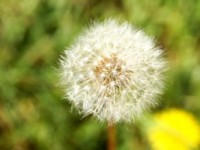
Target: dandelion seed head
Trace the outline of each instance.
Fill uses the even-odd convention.
[[[127,23],[121,24],[114,20],[107,20],[100,24],[96,23],[94,24],[81,35],[77,39],[71,47],[65,51],[65,53],[60,62],[61,78],[61,82],[65,89],[66,94],[70,102],[78,108],[84,116],[91,114],[100,120],[115,123],[122,121],[126,122],[130,122],[143,111],[157,104],[157,97],[163,92],[163,74],[166,69],[166,62],[162,55],[163,51],[154,45],[154,41],[144,33]]]

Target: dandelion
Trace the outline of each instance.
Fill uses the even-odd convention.
[[[200,144],[200,129],[198,121],[195,119],[193,115],[183,110],[175,109],[171,109],[157,114],[154,117],[155,122],[151,125],[153,126],[149,128],[148,133],[148,137],[153,149],[156,150],[173,150],[171,149],[180,150],[186,150],[197,149],[199,144]]]
[[[63,53],[65,53],[60,60],[61,82],[64,88],[69,101],[85,116],[91,114],[103,122],[104,121],[113,123],[122,122],[130,122],[136,118],[143,111],[157,104],[157,97],[163,92],[163,74],[166,69],[166,62],[162,55],[163,55],[163,51],[159,47],[155,46],[154,40],[142,31],[137,29],[126,22],[124,23],[120,23],[114,20],[107,20],[100,24],[95,23],[88,29],[80,35],[72,46]]]

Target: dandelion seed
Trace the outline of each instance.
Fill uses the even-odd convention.
[[[99,24],[95,24],[78,37],[77,41],[70,48],[65,51],[65,55],[61,59],[60,68],[62,77],[61,82],[66,90],[66,94],[70,102],[80,109],[83,116],[91,114],[102,121],[105,121],[115,123],[122,121],[126,122],[130,122],[142,112],[157,103],[157,97],[163,92],[163,74],[166,69],[166,62],[162,55],[163,51],[154,45],[154,41],[144,33],[127,23],[121,24],[113,20],[108,20]]]

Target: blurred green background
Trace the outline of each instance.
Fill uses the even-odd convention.
[[[93,118],[89,117],[81,119],[76,110],[71,109],[70,104],[62,98],[64,94],[58,85],[58,80],[57,73],[55,68],[58,68],[58,60],[64,49],[70,45],[78,34],[94,20],[100,21],[106,18],[117,18],[128,21],[137,27],[142,29],[148,34],[155,37],[159,46],[163,48],[169,63],[170,69],[167,74],[166,90],[158,108],[154,110],[155,112],[169,108],[181,108],[193,114],[200,121],[200,12],[200,0],[155,0],[151,1],[147,0],[86,0],[0,0],[0,150],[42,150],[46,149],[59,150],[99,150],[106,149],[107,140],[106,125],[103,125]],[[150,149],[150,145],[144,132],[143,120],[130,125],[123,124],[117,125],[117,149],[122,150],[141,150]]]

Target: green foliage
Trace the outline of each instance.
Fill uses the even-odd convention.
[[[71,106],[67,101],[62,99],[64,95],[58,85],[58,79],[55,68],[58,68],[58,60],[64,49],[70,45],[83,28],[87,27],[90,22],[94,20],[100,20],[113,17],[122,20],[126,20],[145,30],[149,35],[154,36],[157,40],[159,45],[165,49],[166,56],[169,61],[170,70],[167,74],[166,92],[162,99],[159,109],[163,109],[171,107],[176,107],[183,108],[193,113],[196,117],[200,119],[200,105],[199,101],[200,97],[200,32],[199,28],[200,24],[200,1],[196,0],[166,0],[168,1],[156,0],[151,1],[145,0],[126,0],[122,1],[118,0],[23,0],[18,1],[14,0],[0,0],[0,108],[0,149],[5,150],[15,149],[24,150],[41,150],[45,149],[62,150],[88,150],[93,149],[97,150],[106,149],[106,125],[102,125],[93,118],[89,117],[81,119],[75,110],[71,110]],[[120,125],[117,127],[118,133],[118,149],[123,150],[135,149],[140,150],[149,149],[143,129],[144,126],[139,126],[141,122],[134,125]]]

